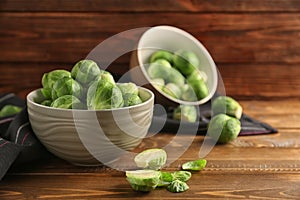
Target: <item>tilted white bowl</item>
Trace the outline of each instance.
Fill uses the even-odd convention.
[[[80,110],[62,109],[49,107],[38,104],[42,99],[42,95],[39,89],[33,91],[27,95],[27,99],[28,113],[31,126],[38,139],[50,152],[59,157],[76,165],[92,166],[109,163],[116,159],[125,151],[131,150],[140,144],[140,143],[147,133],[151,123],[153,114],[154,95],[150,90],[140,87],[139,94],[144,103],[137,105],[115,109],[97,110]]]

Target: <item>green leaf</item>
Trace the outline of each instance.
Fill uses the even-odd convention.
[[[173,180],[169,186],[168,184],[167,190],[171,192],[176,193],[183,192],[189,189],[189,187],[185,182],[178,180],[174,180],[174,182]]]
[[[205,168],[207,161],[204,159],[200,159],[198,160],[190,161],[183,164],[182,167],[183,170],[188,170],[199,171]]]

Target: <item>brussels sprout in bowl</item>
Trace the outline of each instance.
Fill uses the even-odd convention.
[[[156,26],[145,31],[139,40],[136,51],[133,52],[131,56],[130,66],[132,70],[130,71],[132,80],[139,85],[144,85],[155,93],[157,102],[167,106],[173,106],[177,104],[192,105],[200,105],[205,103],[210,100],[216,91],[218,78],[216,66],[212,58],[206,49],[198,40],[188,33],[178,28],[170,26]],[[172,92],[175,88],[173,84],[177,85],[181,92]],[[159,88],[157,85],[157,80],[162,80],[159,85]],[[170,92],[170,82],[173,85]],[[189,91],[193,89],[193,93]]]
[[[55,155],[76,165],[91,166],[99,165],[104,162],[109,163],[117,158],[116,151],[122,150],[127,151],[136,147],[147,133],[152,120],[154,99],[154,94],[146,88],[138,87],[138,93],[142,102],[135,105],[125,107],[97,110],[90,110],[78,108],[74,109],[68,109],[56,107],[51,107],[41,104],[45,99],[45,97],[40,89],[35,90],[27,95],[27,102],[29,118],[33,131],[44,146]]]

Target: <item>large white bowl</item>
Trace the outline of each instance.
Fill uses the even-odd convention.
[[[178,28],[171,26],[157,26],[151,28],[144,32],[140,39],[138,43],[137,50],[132,53],[131,57],[130,66],[131,70],[130,71],[132,80],[136,83],[144,86],[148,88],[154,92],[156,96],[156,101],[165,105],[185,104],[188,105],[200,105],[205,103],[211,99],[215,92],[217,88],[218,79],[217,70],[214,62],[211,56],[204,46],[195,38],[188,33]],[[181,49],[192,51],[199,57],[200,63],[199,68],[207,74],[208,79],[207,84],[209,91],[209,95],[201,100],[192,102],[185,101],[174,98],[156,89],[151,85],[150,80],[145,67],[149,65],[149,59],[152,53],[159,50],[167,50],[171,52],[174,52]]]
[[[49,107],[38,104],[42,99],[42,95],[40,89],[33,91],[27,95],[27,102],[29,118],[32,128],[34,132],[42,144],[51,152],[55,155],[76,165],[92,166],[109,163],[116,159],[125,151],[131,150],[136,147],[147,133],[151,123],[153,114],[154,95],[150,90],[143,88],[139,88],[139,94],[144,103],[138,105],[115,109],[99,110],[95,111],[89,110],[79,110],[61,109]]]

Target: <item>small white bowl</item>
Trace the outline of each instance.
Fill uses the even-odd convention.
[[[138,43],[137,50],[133,52],[131,56],[130,67],[131,68],[130,72],[132,80],[139,85],[142,85],[148,88],[154,92],[156,96],[156,101],[165,105],[185,104],[186,105],[200,105],[205,103],[211,99],[217,89],[218,77],[216,66],[212,58],[209,53],[206,49],[198,40],[188,33],[178,28],[170,26],[157,26],[151,28],[144,32],[140,39]],[[178,99],[172,97],[160,91],[156,90],[150,82],[150,79],[145,68],[149,63],[149,59],[152,53],[159,50],[166,50],[172,52],[174,52],[181,49],[192,51],[197,55],[200,61],[200,65],[199,68],[207,74],[207,84],[209,91],[209,95],[202,99],[198,101],[191,102]]]
[[[80,110],[62,109],[49,107],[38,104],[42,99],[42,95],[40,89],[33,91],[27,95],[28,114],[32,129],[40,141],[50,152],[59,157],[76,165],[87,166],[95,166],[109,163],[115,160],[125,151],[131,150],[137,146],[146,135],[151,124],[153,113],[154,95],[150,90],[139,87],[139,94],[144,103],[133,106],[114,109],[98,110]]]

